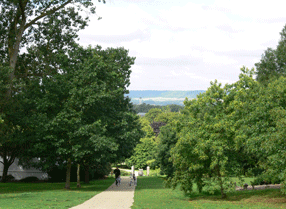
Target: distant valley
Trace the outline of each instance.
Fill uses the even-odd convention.
[[[154,105],[165,105],[172,104],[183,105],[183,101],[184,101],[186,97],[190,99],[195,98],[199,94],[205,92],[205,90],[182,91],[172,91],[164,90],[166,91],[146,90],[131,90],[130,89],[129,94],[125,95],[128,96],[133,104],[140,104],[144,103]]]

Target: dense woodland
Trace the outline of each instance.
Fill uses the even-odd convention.
[[[80,16],[82,10],[95,13],[95,7],[90,0],[45,1],[41,0],[1,0],[0,5],[0,154],[3,160],[4,168],[1,181],[6,182],[8,169],[16,157],[21,159],[23,165],[31,165],[52,174],[63,168],[66,170],[66,188],[70,189],[70,179],[72,167],[83,168],[87,183],[90,172],[105,174],[109,173],[111,163],[124,162],[128,165],[134,165],[138,168],[144,168],[148,165],[154,168],[159,168],[167,177],[166,185],[174,187],[178,185],[187,193],[192,192],[195,183],[200,191],[216,192],[220,190],[222,197],[235,188],[234,183],[230,181],[230,177],[256,176],[256,182],[282,183],[281,191],[285,194],[286,174],[286,143],[285,136],[286,128],[286,25],[282,30],[281,37],[276,49],[267,49],[259,62],[255,64],[256,69],[241,68],[241,73],[237,82],[223,86],[217,81],[212,82],[206,92],[202,93],[192,100],[185,100],[184,107],[173,105],[162,107],[147,105],[133,105],[127,96],[130,82],[131,67],[136,59],[128,55],[128,50],[121,48],[111,48],[103,49],[99,46],[85,48],[77,44],[77,32],[88,25],[88,17]],[[151,125],[157,122],[161,123],[160,134],[156,136]],[[140,119],[135,112],[149,112]],[[36,163],[32,163],[34,158],[41,159]]]

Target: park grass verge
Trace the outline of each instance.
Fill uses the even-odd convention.
[[[138,177],[138,184],[135,191],[134,202],[132,209],[172,209],[176,208],[181,209],[203,208],[212,209],[235,209],[239,208],[252,209],[269,209],[286,208],[286,197],[280,193],[280,191],[276,189],[256,190],[238,191],[226,194],[229,196],[225,199],[223,201],[219,195],[211,195],[204,193],[203,194],[195,193],[190,196],[186,197],[183,192],[178,189],[173,190],[168,188],[164,188],[163,183],[163,179],[156,177]]]
[[[80,204],[91,198],[95,195],[105,190],[114,182],[114,178],[106,178],[108,179],[91,181],[90,184],[86,184],[82,183],[80,188],[76,188],[76,182],[71,182],[71,189],[69,190],[64,189],[65,183],[0,183],[0,209],[37,209],[54,208],[59,209],[64,208],[66,209]]]

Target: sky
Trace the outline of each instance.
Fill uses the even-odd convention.
[[[84,46],[91,45],[100,45],[104,48],[109,47],[123,47],[129,51],[129,56],[136,57],[135,63],[132,67],[129,90],[206,90],[215,79],[223,85],[236,82],[243,66],[253,68],[255,63],[259,62],[263,53],[268,47],[275,49],[280,39],[280,33],[286,24],[285,5],[283,0],[243,0],[237,1],[221,0],[121,0],[107,0],[106,4],[96,3],[96,15],[89,16],[91,20],[88,27],[79,33],[80,44]],[[98,17],[103,17],[99,21]]]

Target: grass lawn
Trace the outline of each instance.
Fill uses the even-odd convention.
[[[89,199],[95,195],[105,190],[114,182],[114,178],[108,178],[104,180],[91,181],[90,184],[86,184],[82,183],[80,188],[76,188],[76,182],[71,182],[71,190],[64,190],[65,183],[0,183],[0,209],[36,209],[54,208],[59,209],[64,208],[66,209],[80,204]]]
[[[239,191],[228,194],[228,198],[224,200],[220,199],[220,195],[211,195],[194,193],[192,196],[186,197],[184,196],[183,192],[178,189],[175,190],[164,188],[162,179],[157,177],[138,177],[138,185],[135,191],[134,203],[131,209],[171,209],[175,208],[182,209],[202,208],[213,209],[235,209],[240,208],[249,209],[269,209],[286,208],[286,197],[281,194],[279,190],[274,190],[268,189],[264,190],[244,191]]]

